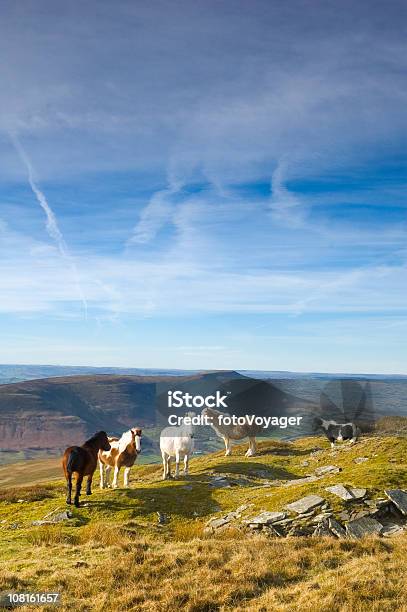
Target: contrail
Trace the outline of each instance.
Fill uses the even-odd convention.
[[[64,239],[63,235],[59,228],[57,219],[44,194],[38,186],[35,180],[33,167],[29,158],[21,143],[15,134],[10,133],[10,138],[17,152],[27,171],[27,176],[30,187],[46,216],[46,228],[49,235],[54,240],[61,255],[67,262],[70,268],[78,293],[79,298],[83,305],[85,316],[87,320],[88,305],[81,286],[77,267]]]

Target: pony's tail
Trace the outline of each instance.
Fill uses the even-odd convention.
[[[68,458],[67,465],[66,469],[69,474],[72,474],[72,472],[76,471],[78,466],[78,462],[79,454],[78,449],[74,448],[70,453]]]

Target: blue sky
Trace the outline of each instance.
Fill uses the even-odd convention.
[[[43,1],[3,2],[0,41],[1,90],[0,95],[0,362],[206,369],[217,368],[343,372],[407,373],[406,358],[407,323],[406,68],[407,61],[406,6],[401,2],[200,2],[112,2],[65,3]]]

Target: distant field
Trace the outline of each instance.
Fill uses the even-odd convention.
[[[60,480],[62,476],[61,459],[56,457],[51,458],[35,460],[28,460],[13,464],[0,466],[0,488],[22,486],[44,482]]]
[[[61,480],[63,476],[60,457],[52,457],[43,459],[19,461],[18,463],[8,464],[0,466],[0,488],[25,486],[47,482]],[[137,461],[139,465],[157,463],[161,459],[156,455],[146,455],[143,457],[139,457]]]

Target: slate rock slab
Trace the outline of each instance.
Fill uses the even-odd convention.
[[[231,521],[227,518],[223,517],[219,518],[215,518],[208,521],[206,529],[211,530],[218,529],[228,524]]]
[[[331,517],[328,520],[328,527],[331,532],[336,536],[339,538],[345,538],[346,536],[346,530],[335,518]]]
[[[312,475],[305,477],[301,478],[288,480],[284,482],[284,486],[286,487],[304,484],[307,483],[311,483],[317,481],[322,476],[313,475]]]
[[[385,494],[401,513],[405,516],[407,516],[407,494],[405,491],[398,489],[394,490],[385,490]]]
[[[341,484],[337,484],[339,485],[333,485],[324,489],[339,497],[345,501],[360,500],[364,498],[366,494],[366,489],[362,488],[348,488]]]
[[[311,519],[311,523],[316,524],[317,524],[324,520],[325,519],[329,518],[334,513],[330,512],[323,512],[315,516]]]
[[[364,488],[351,488],[350,491],[354,499],[357,500],[363,499],[366,495],[366,489]]]
[[[354,520],[362,517],[369,516],[373,516],[373,514],[375,514],[368,510],[359,510],[352,513],[351,518],[351,520]]]
[[[346,501],[349,501],[354,499],[354,497],[352,493],[343,485],[341,484],[340,484],[332,486],[328,487],[327,486],[325,490],[337,496]]]
[[[392,536],[401,534],[404,530],[402,526],[398,524],[394,523],[388,523],[383,526],[382,535],[385,537],[392,537]]]
[[[255,517],[247,520],[246,522],[251,525],[270,525],[278,521],[284,520],[286,517],[286,513],[282,512],[273,512],[265,511]]]
[[[348,537],[357,539],[369,535],[380,535],[383,529],[383,526],[380,522],[373,518],[366,516],[351,521],[347,524],[346,528],[346,532]]]
[[[289,517],[275,522],[274,521],[273,526],[279,526],[283,527],[289,525],[294,522],[295,519]]]
[[[326,521],[321,521],[316,527],[312,535],[315,536],[328,536],[326,537],[332,536],[332,534],[330,530]]]
[[[324,466],[316,467],[315,472],[316,476],[320,476],[328,474],[338,473],[342,471],[342,468],[339,467],[334,465],[328,465]]]
[[[298,514],[303,514],[308,512],[322,505],[325,501],[323,498],[317,495],[309,495],[300,499],[295,502],[291,503],[286,506],[287,509]]]
[[[65,521],[71,519],[73,515],[70,511],[64,511],[57,514],[51,513],[47,515],[43,520],[36,520],[32,522],[32,526],[50,525],[57,524]]]
[[[232,485],[228,479],[223,477],[214,477],[210,483],[210,486],[214,488],[230,488]]]

